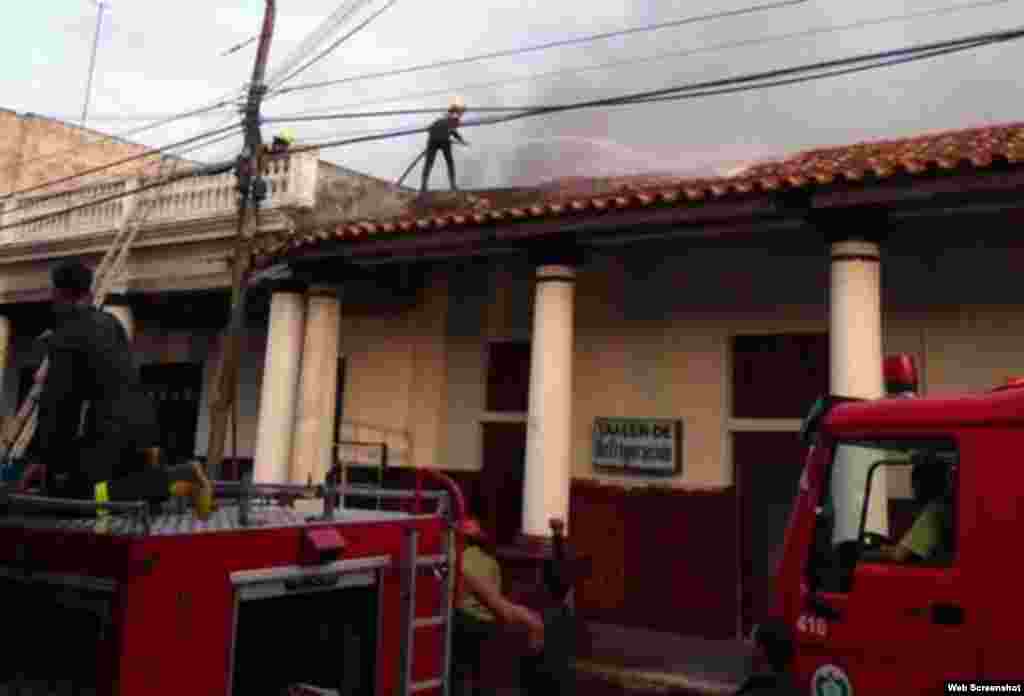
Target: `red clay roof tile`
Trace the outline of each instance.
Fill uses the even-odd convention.
[[[900,174],[920,175],[934,169],[954,169],[961,166],[986,168],[1001,160],[1013,163],[1024,160],[1024,122],[926,134],[904,139],[857,143],[840,147],[812,149],[778,161],[756,164],[733,176],[714,179],[681,179],[664,176],[640,176],[603,179],[572,178],[553,182],[532,190],[481,191],[445,204],[446,211],[423,209],[422,203],[415,204],[409,214],[390,220],[366,220],[295,234],[285,243],[258,254],[258,265],[264,265],[283,252],[308,247],[328,238],[340,239],[363,238],[374,235],[500,222],[510,222],[532,218],[604,213],[651,205],[706,201],[730,196],[775,191],[785,187],[800,188],[812,185],[824,186],[846,182],[862,182],[869,174],[881,179]],[[585,187],[591,194],[579,195]]]

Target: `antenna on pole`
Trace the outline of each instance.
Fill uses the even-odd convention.
[[[88,110],[91,97],[91,89],[92,85],[99,39],[104,11],[108,5],[107,0],[91,0],[98,6],[97,20],[92,49],[81,121],[80,125],[84,127],[87,119]]]

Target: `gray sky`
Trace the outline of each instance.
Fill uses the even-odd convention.
[[[1024,58],[1024,41],[912,64],[788,87],[690,101],[590,110],[464,130],[470,149],[455,149],[465,186],[523,185],[551,177],[626,174],[650,171],[688,173],[724,172],[742,162],[804,148],[1020,119],[1018,72]],[[506,58],[283,95],[265,102],[264,115],[400,108],[445,108],[451,95],[460,94],[469,107],[563,103],[728,76],[1024,25],[1024,0],[1016,0],[924,18],[731,49],[709,50],[720,44],[965,4],[968,0],[812,0],[793,7]],[[251,74],[255,43],[225,58],[219,54],[259,32],[263,0],[176,0],[113,0],[104,17],[88,126],[119,134],[146,122],[123,120],[134,115],[161,117],[213,102],[243,85]],[[444,4],[401,0],[321,62],[286,86],[353,76],[759,4],[767,0],[706,0],[700,4],[671,0],[482,0]],[[47,0],[20,4],[0,29],[0,59],[4,65],[0,106],[78,120],[82,107],[96,16],[93,0]],[[268,71],[270,77],[310,33],[343,4],[338,0],[278,0],[278,21]],[[394,181],[423,147],[424,135],[324,151],[323,158]],[[427,125],[431,115],[296,124],[291,127],[301,142]],[[158,146],[230,122],[232,111],[219,111],[208,117],[188,119],[133,138]],[[323,47],[387,2],[371,0],[317,48]],[[609,62],[647,58],[671,52],[690,53],[613,68],[568,72]],[[203,160],[235,154],[239,140],[193,154]],[[443,162],[434,171],[434,187],[443,183]],[[560,75],[530,79],[557,70]],[[418,169],[407,183],[418,182]]]

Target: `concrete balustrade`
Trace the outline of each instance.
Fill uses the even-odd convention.
[[[162,187],[141,191],[137,197],[120,198],[55,217],[0,231],[0,245],[52,241],[113,232],[141,206],[143,227],[232,216],[237,213],[236,177],[231,173],[212,176],[188,178]],[[312,150],[270,160],[264,173],[269,193],[261,209],[312,207],[316,200],[319,152]],[[0,209],[0,224],[7,225],[65,210],[88,202],[121,194],[152,182],[154,178],[134,178],[93,185],[56,194],[29,194],[8,199]],[[185,165],[164,168],[163,176],[185,170]]]

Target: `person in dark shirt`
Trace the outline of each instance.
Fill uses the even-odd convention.
[[[466,108],[461,103],[457,102],[451,105],[446,116],[436,120],[431,124],[428,134],[428,141],[421,183],[421,194],[426,192],[429,179],[439,149],[444,156],[447,168],[450,186],[453,191],[457,191],[455,166],[451,146],[453,138],[463,145],[468,145],[456,129]]]
[[[52,271],[55,329],[46,341],[48,365],[39,404],[36,438],[31,451],[35,461],[26,472],[20,487],[24,490],[43,478],[47,494],[63,497],[93,499],[98,501],[159,500],[172,495],[193,495],[200,514],[207,514],[213,498],[209,482],[198,463],[166,469],[144,463],[144,452],[159,446],[160,434],[153,402],[143,389],[125,328],[115,316],[91,305],[92,270],[74,260],[60,265]],[[81,434],[83,408],[88,403],[85,432]]]

